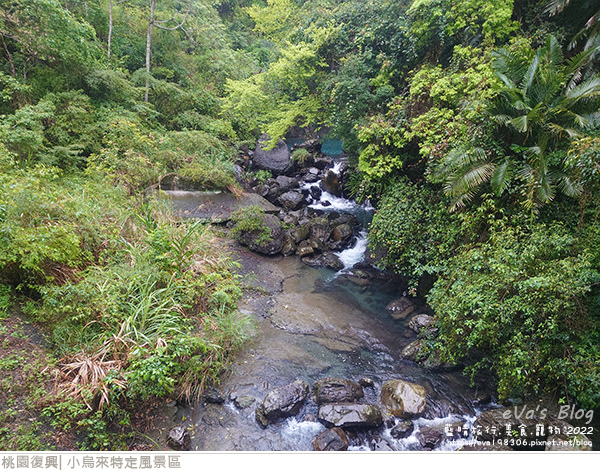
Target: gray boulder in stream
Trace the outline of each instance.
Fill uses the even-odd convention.
[[[422,329],[431,327],[435,324],[435,320],[432,316],[425,314],[420,314],[411,318],[408,324],[408,328],[412,330],[418,334]]]
[[[281,222],[278,217],[271,214],[262,214],[260,222],[261,228],[257,229],[241,231],[237,236],[240,243],[246,246],[251,250],[255,252],[267,255],[273,255],[279,253],[282,249],[284,241],[284,235]],[[269,236],[265,236],[265,230],[268,230]]]
[[[325,404],[320,406],[318,413],[318,419],[327,426],[332,426],[344,428],[375,428],[383,425],[383,414],[378,406],[370,404],[342,403],[337,403],[333,404]]]
[[[400,320],[408,318],[417,308],[414,304],[408,297],[402,297],[391,302],[387,305],[386,309],[390,314],[394,320]]]
[[[272,390],[265,398],[261,404],[257,406],[255,414],[257,422],[264,427],[280,418],[284,418],[296,415],[300,410],[309,394],[309,385],[305,382],[297,379],[295,382]]]
[[[283,140],[279,139],[276,146],[272,149],[268,150],[264,148],[267,147],[270,140],[270,136],[266,134],[263,134],[258,141],[253,158],[254,163],[258,168],[271,171],[274,174],[283,174],[291,170],[293,166],[287,145]]]
[[[312,393],[314,401],[318,404],[342,402],[353,402],[363,397],[364,393],[361,385],[348,379],[338,378],[325,378],[316,381],[313,386]]]
[[[424,412],[426,403],[426,391],[422,386],[401,380],[392,380],[384,383],[381,392],[381,403],[395,416],[401,418],[408,418],[410,419],[417,418]]]
[[[344,431],[341,428],[335,427],[325,431],[317,436],[312,442],[315,451],[345,451],[348,449],[349,441]]]
[[[304,196],[300,192],[294,191],[289,191],[282,194],[277,200],[280,205],[286,209],[292,211],[297,210],[304,206],[308,204]]]
[[[322,189],[327,192],[335,196],[340,197],[342,196],[342,189],[337,174],[330,169],[327,174],[322,178],[321,183]]]

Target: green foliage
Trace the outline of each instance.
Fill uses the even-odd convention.
[[[11,304],[11,297],[10,299],[11,290],[8,286],[0,285],[0,320],[5,319],[8,314],[8,310]]]
[[[414,286],[423,276],[436,275],[442,271],[447,260],[453,254],[458,238],[458,226],[456,218],[448,214],[443,200],[439,200],[437,195],[425,186],[414,185],[405,179],[398,179],[387,184],[370,227],[369,234],[369,243],[371,248],[385,253],[385,257],[381,263],[383,268],[391,269],[409,278]]]
[[[484,40],[489,43],[496,41],[502,42],[506,40],[510,34],[516,30],[517,24],[511,20],[513,9],[513,0],[496,0],[492,1],[474,0],[459,2],[452,2],[448,0],[414,0],[407,12],[411,20],[410,32],[416,39],[417,47],[422,51],[435,55],[439,54],[444,48],[450,48],[457,44],[468,45]]]
[[[520,47],[513,49],[501,49],[495,53],[494,69],[498,77],[502,80],[497,101],[490,111],[493,118],[510,130],[506,140],[520,146],[511,148],[521,154],[512,158],[520,161],[518,171],[521,178],[524,203],[530,209],[549,202],[554,198],[556,179],[549,156],[563,141],[580,136],[583,129],[596,127],[598,123],[598,105],[600,97],[600,79],[593,77],[586,80],[581,79],[580,69],[589,59],[589,53],[578,54],[565,63],[560,45],[553,36],[549,36],[545,45],[533,53],[531,49]]]
[[[272,236],[271,229],[265,225],[263,220],[264,216],[264,211],[258,206],[250,205],[237,210],[231,216],[231,220],[236,223],[229,233],[238,240],[243,234],[248,232],[257,234],[257,242],[260,244],[265,244],[272,240]]]
[[[123,206],[122,193],[97,182],[91,181],[85,182],[78,179],[61,179],[53,172],[41,167],[35,172],[18,171],[0,175],[0,206],[4,215],[0,220],[0,265],[4,281],[24,286],[31,282],[36,283],[61,279],[74,269],[78,269],[93,260],[95,251],[105,238],[115,233],[116,226],[106,223],[118,219]]]
[[[248,176],[256,180],[259,184],[263,184],[273,176],[270,170],[259,170],[257,171],[252,173]]]
[[[302,163],[306,162],[307,159],[310,158],[310,152],[307,150],[303,148],[298,148],[292,152],[291,157],[292,161]]]
[[[581,355],[581,346],[594,338],[598,331],[593,317],[597,312],[587,310],[582,300],[598,278],[598,272],[591,267],[589,252],[578,248],[578,241],[560,225],[548,226],[537,224],[528,227],[521,221],[513,219],[511,224],[501,213],[488,219],[489,235],[485,242],[466,246],[453,258],[434,287],[428,299],[439,317],[440,333],[439,343],[446,359],[453,361],[461,360],[474,351],[483,353],[498,377],[500,398],[544,393],[568,383],[561,393],[571,394],[577,386],[569,385],[574,370],[585,360]],[[579,370],[577,380],[597,382],[597,372],[592,369],[587,371]],[[579,388],[575,399],[586,401],[596,392]],[[481,363],[470,368],[475,371]]]

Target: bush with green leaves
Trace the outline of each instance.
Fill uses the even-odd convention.
[[[495,213],[488,220],[488,236],[485,241],[464,246],[441,274],[428,298],[439,320],[440,334],[437,345],[445,359],[456,363],[473,355],[484,358],[468,368],[475,374],[480,367],[491,368],[497,375],[499,398],[518,397],[556,392],[581,403],[597,407],[599,372],[593,365],[600,359],[598,347],[598,307],[594,300],[597,292],[590,296],[600,277],[599,272],[594,268],[590,254],[575,236],[560,225],[527,224],[525,220],[511,218]]]
[[[236,210],[231,216],[231,220],[235,222],[235,224],[229,234],[238,241],[243,234],[252,233],[257,235],[256,240],[259,245],[269,243],[272,239],[272,234],[271,230],[264,222],[264,212],[259,206],[252,205]]]
[[[383,252],[385,256],[381,263],[381,267],[390,269],[409,278],[414,286],[424,275],[434,276],[442,270],[446,261],[453,253],[459,237],[459,227],[458,220],[453,214],[449,214],[444,200],[429,187],[417,185],[404,178],[400,178],[389,182],[385,188],[369,230],[369,246],[374,250]]]

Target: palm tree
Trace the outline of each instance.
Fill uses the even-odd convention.
[[[600,121],[600,77],[596,76],[583,80],[580,71],[591,57],[591,52],[581,52],[565,63],[561,47],[553,36],[549,36],[545,45],[537,50],[535,55],[527,57],[507,49],[500,49],[494,54],[493,68],[501,83],[496,100],[489,109],[491,118],[498,123],[511,150],[503,161],[497,162],[480,149],[456,151],[458,155],[449,154],[446,166],[447,176],[446,193],[455,198],[454,208],[468,200],[482,184],[490,181],[495,192],[500,195],[507,187],[515,174],[522,183],[526,206],[532,209],[541,204],[550,202],[554,196],[556,183],[560,176],[557,168],[552,168],[548,163],[547,156],[566,140],[580,136],[583,130],[597,126]]]
[[[572,5],[578,16],[586,18],[590,13],[591,15],[586,21],[585,25],[575,36],[570,44],[570,49],[576,46],[582,38],[586,38],[586,42],[584,46],[584,50],[590,50],[595,57],[600,53],[600,0],[551,0],[546,7],[546,12],[551,16],[561,13],[568,7]]]

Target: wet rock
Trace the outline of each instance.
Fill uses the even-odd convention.
[[[372,388],[375,387],[375,384],[373,380],[369,378],[360,378],[359,380],[359,384],[363,387],[368,387]]]
[[[306,240],[303,240],[298,246],[298,253],[301,258],[302,258],[313,255],[315,250],[314,249],[310,242]]]
[[[191,441],[190,435],[188,431],[184,425],[177,425],[170,430],[167,439],[167,445],[172,449],[178,451],[186,451],[190,449]]]
[[[419,333],[423,328],[427,328],[435,324],[435,320],[432,316],[425,314],[419,314],[410,319],[407,327],[417,333]]]
[[[379,406],[368,404],[342,403],[326,404],[320,406],[318,414],[318,419],[327,426],[336,426],[344,428],[372,428],[381,426],[383,423],[383,416]]]
[[[299,412],[309,393],[309,387],[307,383],[300,380],[294,382],[285,386],[274,389],[268,394],[260,405],[256,409],[256,420],[264,427],[278,419],[295,415]]]
[[[280,175],[275,178],[276,182],[282,190],[286,191],[290,189],[298,188],[299,187],[299,183],[297,179],[295,178],[290,177],[282,175]]]
[[[331,228],[329,222],[326,218],[320,217],[316,217],[310,221],[310,237],[313,239],[318,240],[322,243],[326,243],[329,239],[331,232]]]
[[[424,426],[419,429],[416,436],[421,445],[426,448],[433,449],[445,439],[445,435],[443,427],[437,426]]]
[[[317,436],[312,442],[315,451],[346,451],[348,448],[349,442],[344,430],[338,427],[334,427],[325,431]]]
[[[326,175],[326,176],[322,178],[321,183],[322,189],[327,192],[337,197],[342,197],[342,191],[340,183],[337,174],[331,170],[329,170]]]
[[[407,318],[418,308],[408,297],[402,297],[391,302],[387,305],[386,309],[390,314],[394,320],[402,320]]]
[[[310,227],[306,225],[302,225],[293,229],[290,233],[293,238],[295,243],[298,244],[308,238],[310,234]]]
[[[345,279],[354,284],[362,287],[367,286],[370,284],[370,283],[369,279],[363,278],[358,277],[353,275],[345,275],[344,278]]]
[[[390,431],[391,436],[397,439],[402,439],[411,435],[414,430],[414,423],[410,420],[401,420],[397,425],[393,427]]]
[[[369,447],[371,451],[379,452],[386,451],[396,451],[389,442],[383,438],[379,436],[371,438],[369,443]]]
[[[350,380],[341,378],[324,378],[315,382],[312,389],[313,399],[319,405],[326,403],[347,402],[357,401],[365,395],[360,384]]]
[[[451,364],[442,360],[440,352],[436,350],[427,356],[424,360],[420,361],[420,364],[425,368],[432,371],[452,370],[460,367],[460,365]]]
[[[420,416],[425,409],[426,401],[426,391],[422,386],[401,380],[391,380],[384,384],[381,391],[381,403],[395,416],[401,418],[416,418]]]
[[[317,157],[316,157],[314,162],[314,166],[319,170],[323,170],[332,166],[333,164],[333,160],[329,157],[325,155],[321,155]]]
[[[297,246],[292,236],[290,235],[289,235],[285,237],[282,247],[281,252],[284,256],[290,256],[296,254],[297,250]]]
[[[270,150],[265,149],[271,139],[267,134],[263,134],[260,138],[255,149],[253,161],[258,168],[271,171],[274,174],[283,174],[291,170],[293,166],[291,160],[290,154],[286,143],[280,139],[275,147]]]
[[[248,408],[254,404],[256,400],[255,398],[247,395],[243,395],[243,396],[238,397],[237,396],[233,402],[236,407],[240,409],[244,409]]]
[[[246,246],[251,250],[261,254],[272,255],[279,253],[283,245],[283,232],[281,222],[278,217],[271,214],[262,214],[260,223],[261,227],[265,227],[270,232],[270,236],[265,237],[265,231],[258,229],[243,231],[237,236],[240,243]]]
[[[349,224],[345,223],[338,225],[334,228],[332,232],[331,237],[335,242],[339,242],[344,243],[350,240],[353,234],[352,229]]]
[[[326,252],[319,256],[318,261],[321,267],[325,267],[331,269],[335,271],[339,271],[343,269],[344,265],[343,263],[336,254],[330,252]]]
[[[328,268],[333,270],[338,271],[344,268],[343,262],[333,253],[328,252],[318,255],[311,256],[311,255],[302,257],[301,259],[303,263],[309,266],[316,268]],[[311,246],[313,249],[313,253],[318,250]],[[308,250],[305,250],[306,253]]]
[[[209,388],[203,395],[204,398],[207,403],[216,404],[222,404],[225,402],[225,398],[221,393],[221,392],[216,389],[212,388]]]
[[[305,198],[301,193],[294,191],[289,191],[282,194],[277,198],[277,202],[283,207],[288,210],[295,211],[308,204]]]
[[[418,356],[421,350],[423,344],[421,340],[416,340],[407,345],[401,352],[401,358],[415,362],[416,362]]]
[[[311,186],[310,189],[310,194],[315,200],[319,200],[321,198],[322,192],[321,188],[317,186]]]
[[[320,239],[316,238],[310,238],[308,241],[310,245],[313,249],[315,253],[319,253],[323,251],[324,251],[325,248],[323,243]]]

